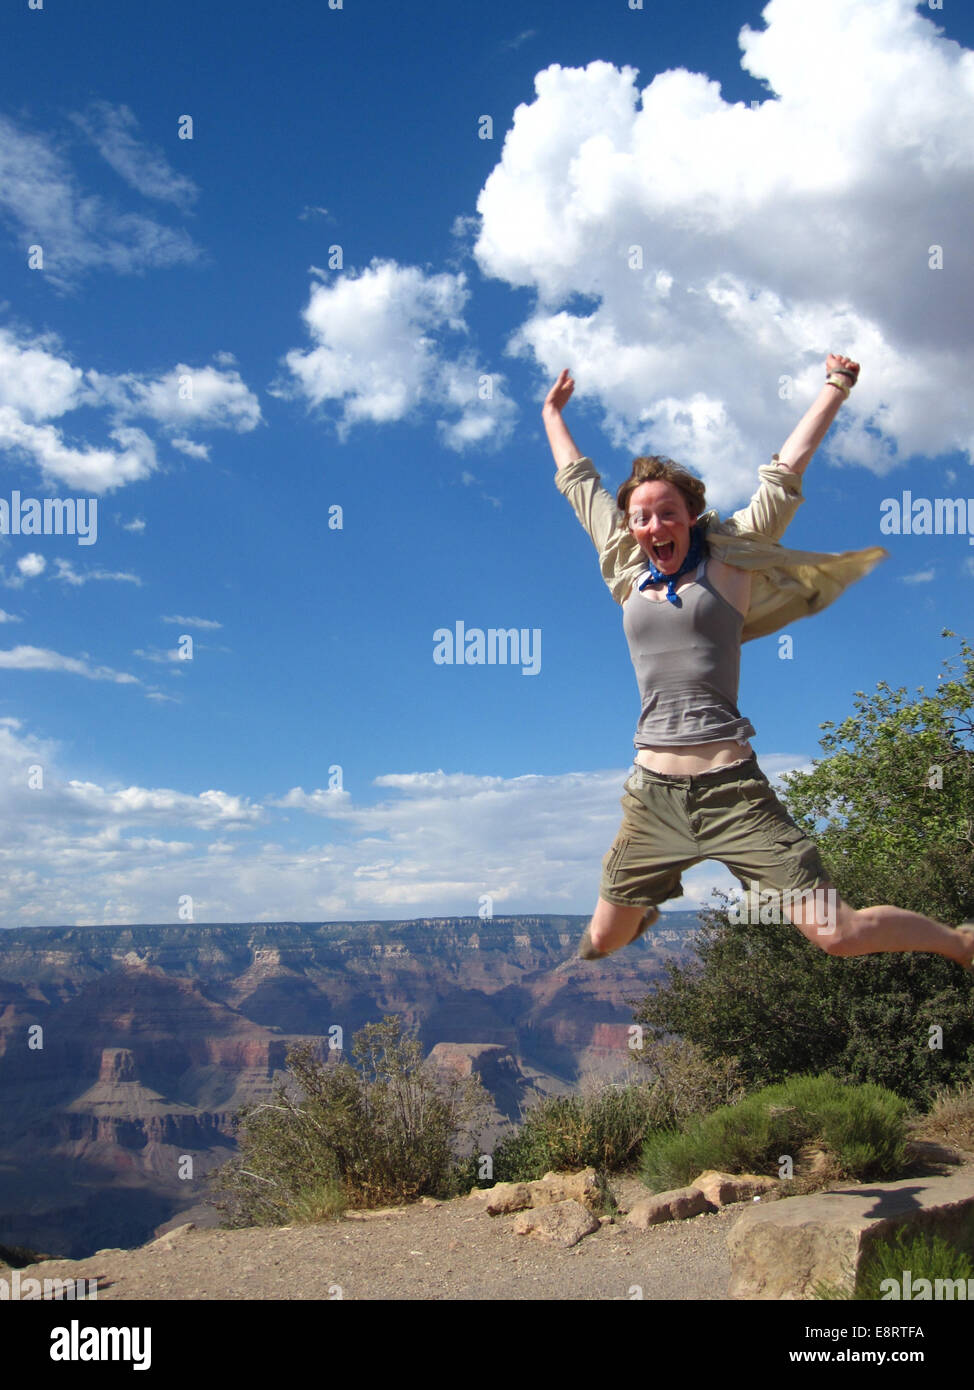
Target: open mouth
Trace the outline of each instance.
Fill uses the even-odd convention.
[[[657,564],[669,561],[673,556],[675,552],[675,542],[667,542],[661,545],[652,545],[652,555],[654,560]]]

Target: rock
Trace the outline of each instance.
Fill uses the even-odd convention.
[[[708,1170],[693,1180],[691,1185],[701,1190],[711,1205],[718,1207],[748,1200],[756,1196],[761,1196],[778,1188],[778,1179],[766,1176],[749,1174],[733,1175],[714,1170]]]
[[[589,1167],[576,1173],[564,1173],[548,1172],[542,1179],[525,1182],[498,1183],[488,1189],[472,1189],[469,1195],[471,1199],[483,1201],[487,1212],[491,1215],[505,1214],[574,1200],[592,1211],[601,1204],[601,1193],[595,1169]]]
[[[396,1013],[416,1024],[453,1076],[479,1076],[495,1103],[481,1143],[488,1155],[534,1102],[591,1048],[621,1067],[628,1058],[632,998],[645,984],[646,954],[619,953],[608,973],[578,969],[573,977],[552,974],[582,929],[575,917],[495,917],[363,922],[122,925],[97,928],[11,928],[0,933],[0,1051],[4,1113],[19,1118],[0,1138],[0,1227],[4,1244],[90,1254],[95,1248],[140,1245],[165,1221],[205,1195],[204,1172],[227,1161],[238,1141],[235,1119],[243,1105],[273,1102],[274,1073],[283,1072],[291,1045],[306,1040],[324,1065],[338,1065],[360,1023]],[[23,1046],[27,1028],[44,1025],[43,1049]],[[177,1173],[182,1155],[194,1156],[194,1180]]]
[[[729,1297],[760,1300],[811,1299],[816,1283],[826,1282],[851,1292],[863,1257],[877,1236],[889,1237],[903,1227],[914,1226],[925,1234],[963,1243],[965,1224],[974,1219],[974,1178],[969,1170],[945,1176],[915,1177],[891,1183],[840,1188],[745,1209],[728,1234],[731,1268]]]
[[[602,1204],[602,1193],[594,1167],[590,1166],[576,1173],[549,1172],[541,1179],[527,1184],[531,1190],[533,1207],[573,1200],[593,1211]]]
[[[710,1206],[704,1193],[695,1185],[657,1194],[635,1204],[625,1218],[626,1223],[640,1229],[671,1220],[687,1219],[707,1211]]]
[[[517,1234],[532,1235],[567,1248],[576,1244],[586,1235],[600,1229],[601,1223],[585,1206],[574,1200],[565,1200],[552,1203],[539,1208],[520,1212],[515,1218],[514,1230]]]
[[[197,1229],[194,1223],[188,1222],[167,1231],[148,1244],[147,1248],[159,1247],[169,1249],[173,1248],[173,1242],[180,1239],[192,1231]]]
[[[528,1183],[511,1183],[496,1183],[493,1188],[487,1190],[485,1206],[489,1215],[505,1214],[530,1208],[532,1204],[532,1194]]]

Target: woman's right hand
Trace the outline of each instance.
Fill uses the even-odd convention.
[[[574,389],[574,383],[568,368],[562,370],[556,382],[546,397],[542,412],[543,416],[548,415],[560,415],[572,394]]]

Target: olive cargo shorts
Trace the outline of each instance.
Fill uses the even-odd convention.
[[[804,893],[830,881],[814,843],[793,823],[752,755],[738,764],[695,775],[665,775],[636,764],[624,785],[622,826],[602,862],[600,897],[615,905],[652,907],[683,894],[681,871],[708,858],[725,864],[746,890],[771,889],[780,892]]]

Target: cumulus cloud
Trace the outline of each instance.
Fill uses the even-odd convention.
[[[120,447],[113,449],[95,446],[76,447],[66,443],[60,430],[52,425],[34,425],[26,421],[12,408],[4,407],[0,409],[0,447],[28,459],[38,467],[45,481],[65,483],[72,490],[99,493],[141,480],[156,468],[155,448],[151,439],[140,429],[119,427],[109,430],[109,436]]]
[[[17,560],[17,569],[20,575],[25,579],[38,577],[46,568],[46,560],[42,555],[36,552],[30,552]]]
[[[310,814],[337,817],[350,808],[351,800],[348,792],[341,788],[325,789],[316,789],[310,793],[306,792],[300,787],[294,787],[282,797],[268,800],[268,804],[281,808],[290,808],[302,810]]]
[[[580,913],[594,907],[600,860],[618,827],[618,793],[626,769],[509,778],[437,771],[387,774],[373,779],[381,795],[374,805],[352,792],[294,787],[282,796],[256,800],[220,789],[194,793],[172,788],[104,785],[63,769],[58,745],[33,737],[18,719],[0,716],[0,927],[28,923],[72,923],[176,920],[179,895],[192,894],[197,921],[360,920],[378,917],[476,915],[486,894],[497,912]],[[687,911],[708,905],[713,885],[732,891],[735,883],[722,867],[709,862],[684,873],[685,896],[669,906]],[[766,755],[761,761],[775,785],[780,774],[808,763],[787,755]],[[271,823],[271,837],[239,834]],[[334,822],[335,837],[321,837],[322,821]]]
[[[863,362],[862,378],[828,441],[834,459],[882,473],[914,455],[974,450],[965,400],[974,360],[968,321],[974,274],[966,249],[974,180],[974,60],[910,0],[877,0],[851,7],[843,0],[769,0],[762,13],[765,28],[741,30],[742,67],[769,90],[757,107],[724,101],[716,81],[684,69],[662,72],[641,88],[636,69],[597,61],[580,70],[553,65],[535,77],[536,100],[518,107],[500,158],[481,191],[475,256],[484,273],[536,291],[536,307],[512,338],[509,350],[533,358],[548,384],[566,364],[577,378],[577,400],[597,403],[616,446],[672,454],[700,471],[717,506],[735,502],[753,486],[755,461],[767,461],[819,388],[827,351],[845,352]]]
[[[228,354],[217,354],[218,365],[194,368],[182,362],[159,374],[104,374],[92,369],[85,371],[69,362],[53,334],[31,338],[0,327],[0,447],[32,462],[48,484],[62,484],[81,492],[102,493],[148,477],[158,466],[155,441],[134,420],[147,419],[172,435],[174,445],[193,457],[206,457],[209,450],[184,438],[185,428],[251,431],[262,421],[260,406]],[[51,423],[86,405],[106,413],[108,437],[116,447],[95,443],[73,443],[66,440],[64,425]]]
[[[349,273],[313,286],[303,316],[314,345],[309,350],[291,349],[284,358],[291,377],[276,382],[272,394],[302,398],[317,408],[334,402],[342,410],[335,422],[341,439],[359,422],[390,423],[416,417],[422,411],[434,411],[443,441],[455,451],[490,440],[499,443],[510,434],[516,409],[504,392],[505,377],[480,367],[472,350],[456,341],[468,332],[462,312],[469,297],[464,274],[427,274],[418,268],[377,259],[358,275]]]
[[[188,425],[211,428],[227,428],[242,432],[253,430],[261,420],[258,400],[245,384],[236,368],[228,365],[219,370],[209,366],[196,368],[180,363],[155,378],[128,373],[108,378],[93,370],[87,375],[94,394],[113,407],[119,418],[148,417],[168,428],[183,430]],[[199,454],[199,447],[180,437],[172,442],[189,454]]]
[[[210,455],[210,447],[197,443],[185,437],[173,437],[170,441],[173,447],[184,453],[189,457],[207,461]]]
[[[215,790],[208,790],[196,796],[165,788],[146,788],[133,786],[112,792],[91,782],[69,781],[64,794],[86,812],[126,818],[127,823],[150,819],[181,822],[203,829],[219,827],[251,825],[262,819],[263,811],[246,798]]]

